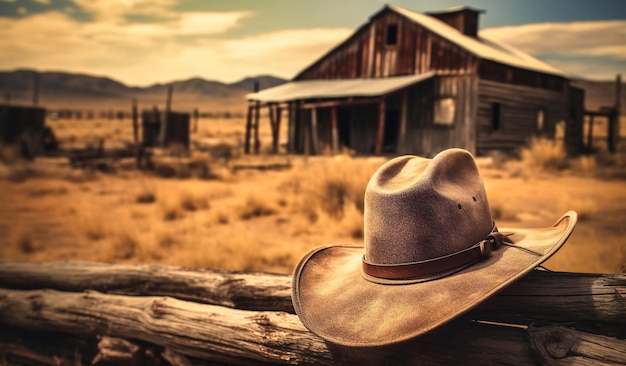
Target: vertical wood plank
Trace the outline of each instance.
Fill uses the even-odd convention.
[[[593,130],[594,120],[594,116],[592,113],[589,118],[589,122],[587,140],[587,150],[590,154],[592,152],[593,140]]]
[[[288,141],[287,148],[289,153],[295,152],[295,129],[296,117],[295,102],[289,102],[288,107]]]
[[[247,114],[246,129],[245,134],[244,151],[245,155],[250,153],[250,143],[252,124],[253,108],[253,104],[248,104]]]
[[[259,101],[256,101],[254,108],[254,124],[253,122],[254,130],[254,153],[257,154],[260,152],[260,144],[259,131],[260,113],[261,105]]]
[[[280,131],[281,119],[282,109],[280,105],[276,105],[275,122],[275,128],[274,149],[274,153],[278,153],[279,147]]]
[[[137,146],[139,142],[138,133],[138,114],[137,99],[133,97],[132,102],[131,112],[132,118],[133,132],[134,142],[136,146]]]
[[[272,140],[272,144],[273,152],[275,153],[278,151],[275,149],[276,143],[276,135],[275,131],[276,129],[276,121],[274,104],[272,103],[268,103],[267,108],[268,106],[268,114],[270,122]]]

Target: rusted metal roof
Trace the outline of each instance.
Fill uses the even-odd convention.
[[[425,74],[382,78],[370,78],[323,80],[305,80],[288,82],[279,86],[246,95],[247,99],[261,102],[276,103],[310,99],[338,98],[349,97],[371,97],[382,96],[415,84],[435,76],[434,72]]]
[[[385,5],[390,9],[395,12],[402,15],[416,23],[421,25],[451,42],[465,49],[471,53],[483,59],[494,61],[508,65],[540,72],[562,76],[568,76],[567,74],[521,51],[497,41],[488,39],[479,35],[478,39],[466,35],[454,28],[434,17],[429,15],[416,12],[394,5]]]

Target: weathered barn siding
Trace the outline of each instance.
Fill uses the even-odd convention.
[[[372,18],[372,21],[361,28],[351,37],[294,78],[294,80],[358,78],[386,77],[426,73],[431,71],[465,73],[475,73],[478,66],[478,59],[470,53],[414,22],[397,13],[387,10]],[[397,43],[393,45],[386,45],[386,33],[389,25],[397,25]]]
[[[554,138],[555,127],[558,122],[567,120],[569,105],[567,96],[565,91],[555,91],[537,88],[499,83],[482,79],[479,83],[479,99],[477,135],[477,154],[484,155],[494,150],[500,150],[512,152],[527,143],[530,137],[538,135]],[[494,128],[494,111],[498,109],[497,104],[500,109],[499,128]],[[543,110],[543,129],[538,131],[537,124],[539,111]]]
[[[514,67],[487,60],[481,60],[478,69],[478,75],[483,79],[503,83],[533,87],[558,91],[562,91],[566,89],[569,82],[564,78],[556,75],[552,75]]]
[[[188,149],[190,143],[189,134],[190,114],[178,112],[155,112],[151,110],[144,110],[142,113],[142,140],[143,146],[148,147],[160,146],[162,142],[166,146],[170,146],[173,144],[180,144]],[[165,136],[162,137],[162,124],[166,119],[165,132]]]
[[[455,147],[464,148],[474,153],[476,145],[475,136],[472,132],[475,127],[477,100],[477,80],[475,76],[466,75],[464,76],[442,76],[434,78],[431,83],[424,83],[413,89],[409,104],[409,120],[406,138],[403,148],[398,152],[431,156],[446,148]],[[451,125],[436,124],[434,110],[436,102],[442,98],[452,98],[454,102],[454,119]]]
[[[15,143],[19,143],[21,139],[26,138],[34,141],[40,138],[43,133],[45,125],[45,109],[37,107],[8,105],[0,105],[0,143],[5,143],[10,144]]]

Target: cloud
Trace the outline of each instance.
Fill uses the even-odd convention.
[[[164,16],[169,15],[171,7],[177,3],[177,0],[72,0],[76,5],[94,17],[97,21],[103,21],[116,22],[122,20],[125,16],[132,15]]]
[[[240,38],[225,38],[225,32],[238,26],[246,18],[253,15],[248,12],[190,12],[174,13],[170,19],[158,22],[129,23],[123,20],[124,11],[113,17],[103,16],[94,21],[88,22],[76,20],[65,12],[49,11],[16,19],[0,17],[0,47],[3,51],[0,61],[0,69],[7,69],[27,67],[43,70],[62,70],[107,75],[133,85],[144,85],[198,76],[226,81],[235,81],[245,76],[268,73],[289,78],[353,32],[346,28],[324,29],[296,29],[271,32]]]
[[[498,27],[481,30],[480,36],[499,41],[535,56],[563,70],[577,75],[610,78],[617,73],[626,71],[626,20],[616,20],[612,21],[588,21],[561,23],[542,23],[513,26]]]
[[[45,5],[50,5],[51,1],[52,0],[34,0],[35,2]]]
[[[179,18],[177,30],[178,34],[190,35],[197,34],[211,34],[220,33],[233,28],[240,23],[242,19],[250,16],[250,12],[225,12],[221,13],[199,12],[186,12]]]

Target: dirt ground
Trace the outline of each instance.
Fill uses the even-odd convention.
[[[180,158],[172,158],[161,168],[148,172],[135,169],[132,160],[119,162],[107,172],[71,168],[66,158],[38,158],[33,162],[0,163],[0,259],[45,261],[56,260],[80,260],[135,263],[156,263],[186,266],[290,273],[300,257],[313,247],[334,243],[363,245],[362,198],[368,178],[387,158],[353,158],[348,155],[312,157],[268,155],[269,124],[261,123],[262,154],[258,156],[240,156],[245,120],[241,119],[202,119],[192,137],[193,151],[186,161],[201,167],[202,174],[190,174]],[[522,161],[500,161],[494,157],[478,159],[494,218],[500,228],[549,226],[569,209],[579,212],[579,222],[569,241],[545,266],[556,271],[619,273],[624,270],[626,259],[626,152],[611,158],[610,172],[594,157],[583,157],[572,163],[570,169],[534,170]],[[95,120],[91,121],[49,120],[62,146],[87,146],[105,138],[107,147],[128,144],[132,139],[132,124],[127,120]],[[222,144],[235,152],[224,161],[198,149],[202,146]],[[271,167],[283,169],[234,169],[238,167]]]

